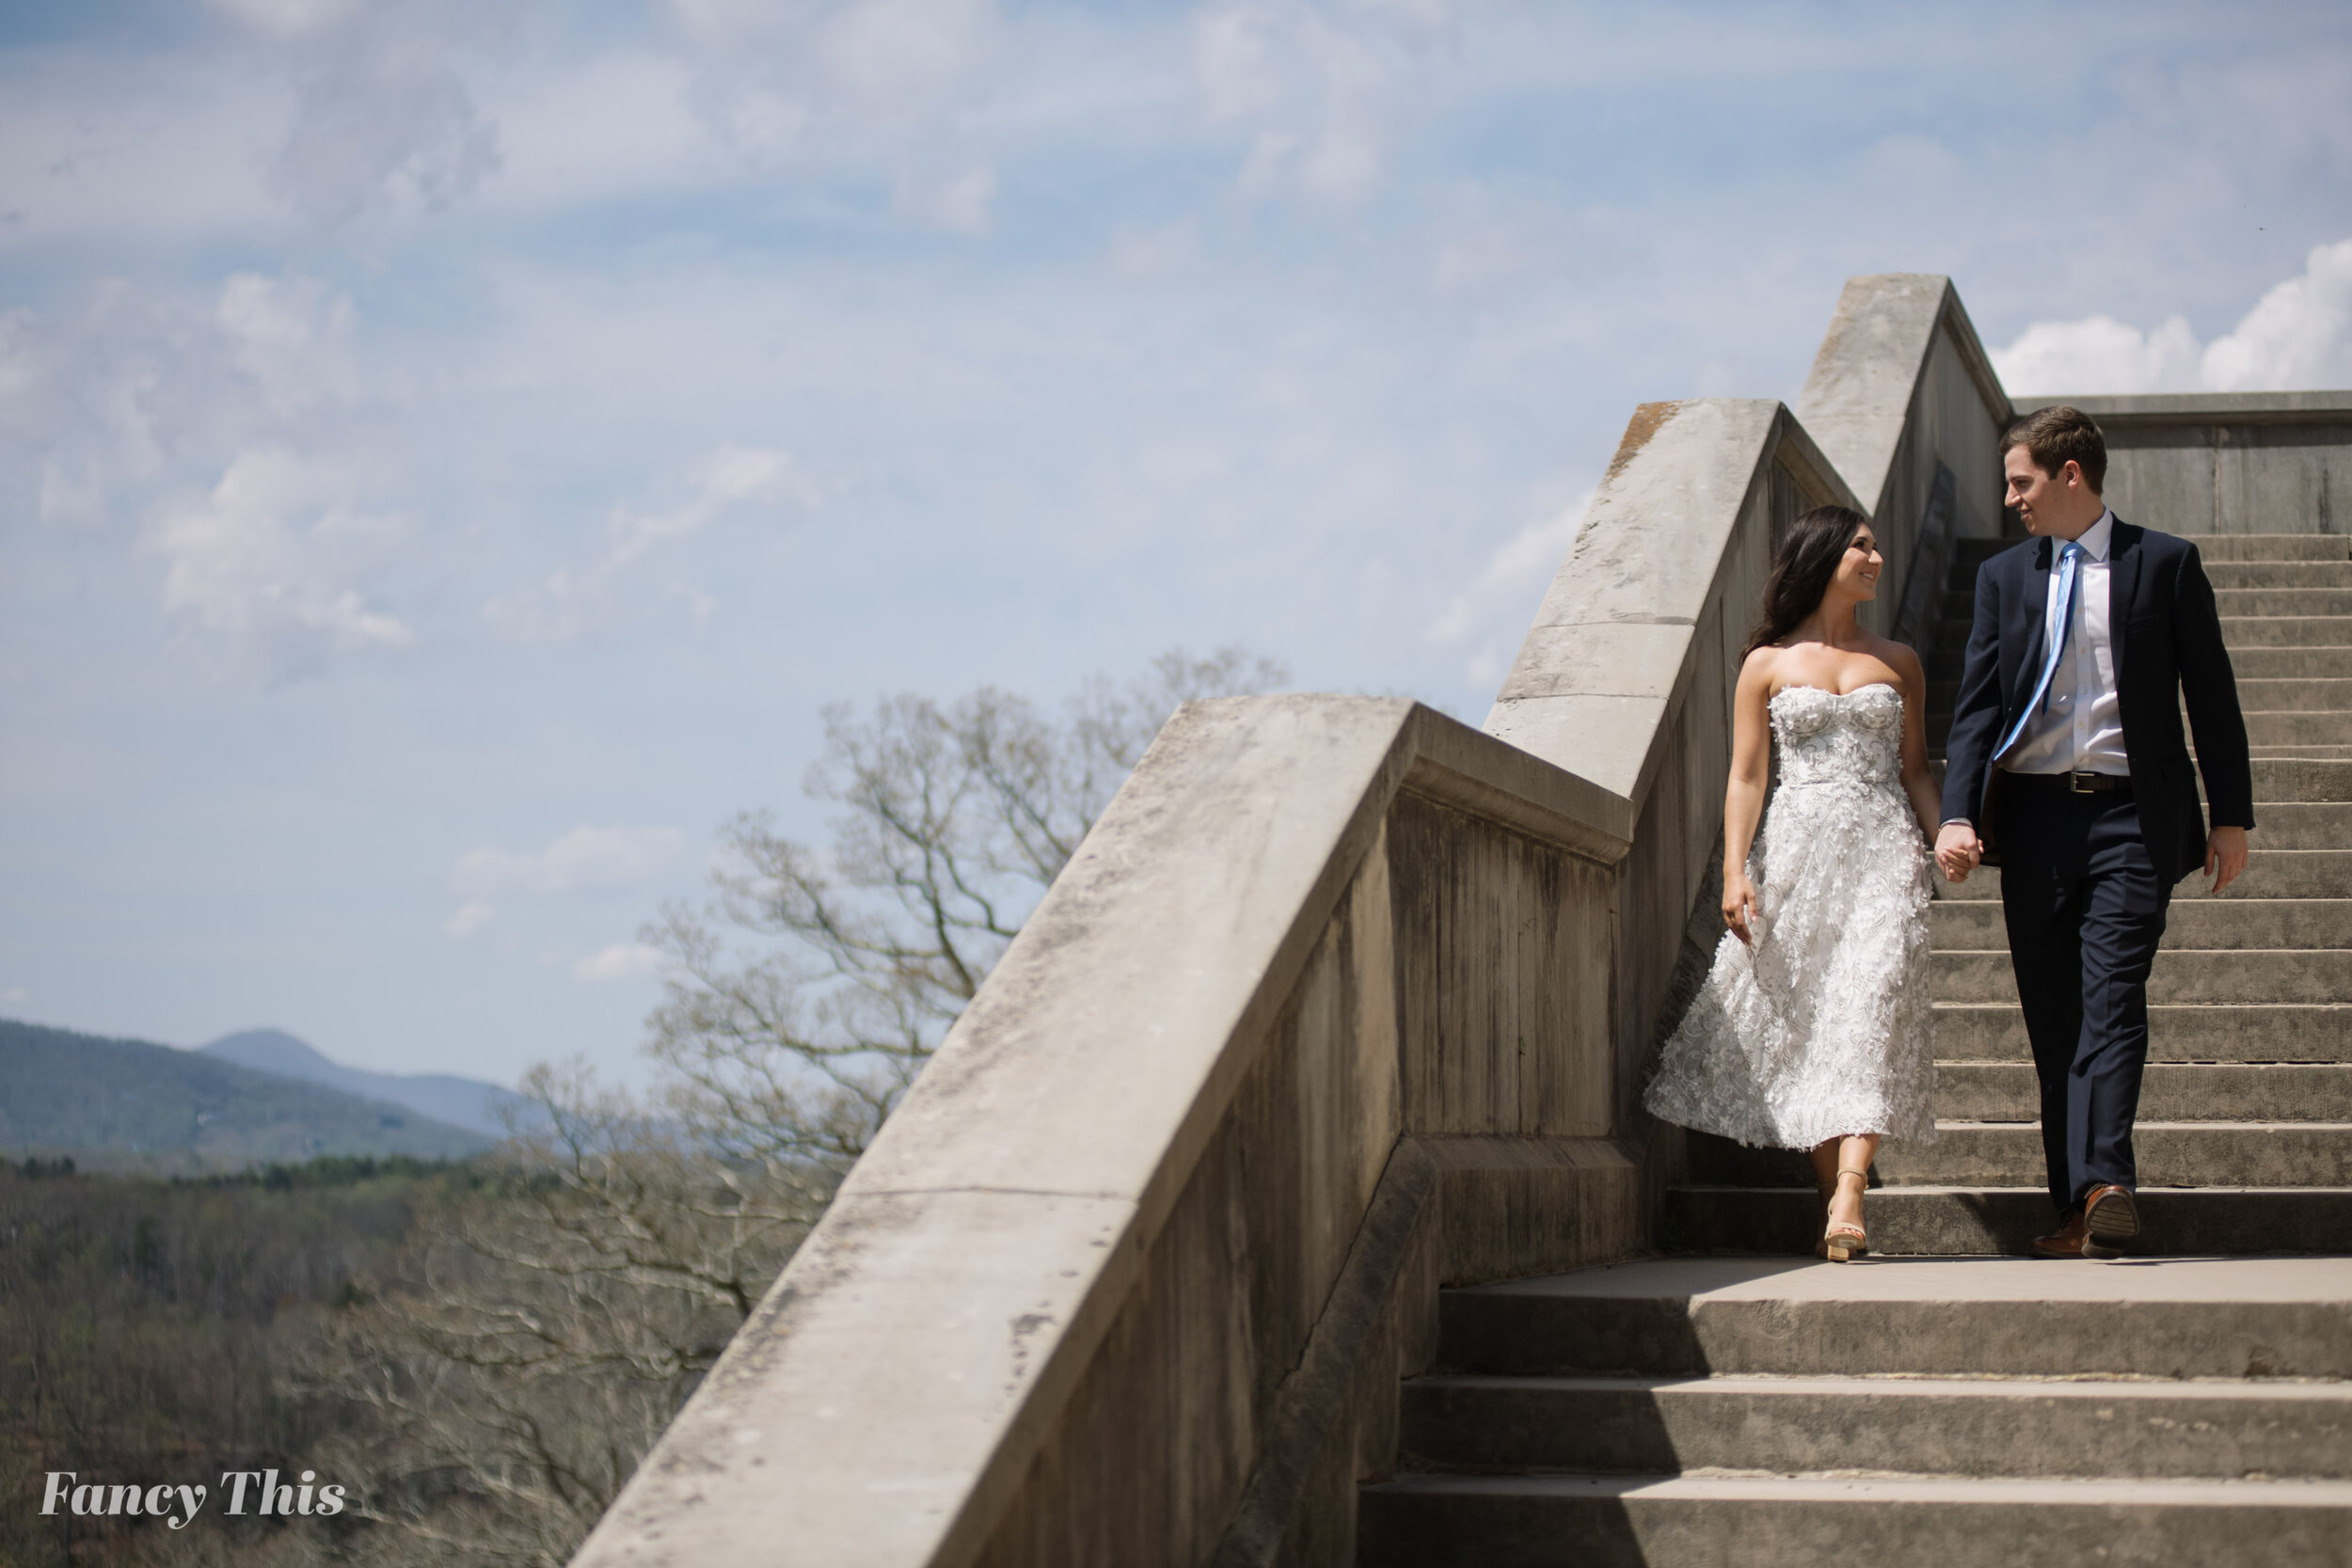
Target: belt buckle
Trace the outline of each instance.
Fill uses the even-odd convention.
[[[2065,775],[2069,791],[2080,795],[2086,795],[2097,792],[2097,786],[2090,782],[2099,777],[2093,770],[2077,769],[2069,772]]]

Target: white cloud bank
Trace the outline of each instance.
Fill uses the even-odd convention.
[[[1595,492],[1587,490],[1564,505],[1534,519],[1493,551],[1476,577],[1454,594],[1425,631],[1425,640],[1435,646],[1470,648],[1466,673],[1473,684],[1499,681],[1527,630],[1529,615],[1560,567]]]
[[[666,956],[659,949],[644,943],[614,943],[577,961],[572,968],[573,978],[586,983],[600,983],[639,978],[660,973],[666,966]]]
[[[2229,333],[2201,345],[2185,319],[2175,315],[2148,332],[2105,315],[2032,324],[2010,345],[1990,354],[2004,384],[2014,395],[2314,389],[2352,387],[2352,238],[2312,249],[2303,273],[2271,287]]]
[[[452,878],[457,892],[476,903],[511,893],[545,895],[631,890],[641,886],[676,862],[687,847],[683,832],[669,827],[638,828],[582,824],[537,852],[516,853],[485,846],[469,850],[458,860]],[[486,911],[469,927],[476,929],[488,916]],[[461,910],[453,926],[467,913]]]

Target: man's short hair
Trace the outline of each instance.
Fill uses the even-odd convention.
[[[2004,435],[2000,449],[2003,455],[2013,447],[2024,446],[2037,467],[2055,477],[2067,461],[2074,462],[2091,491],[2102,495],[2107,460],[2103,432],[2087,415],[2070,405],[2058,404],[2042,408],[2014,422]]]

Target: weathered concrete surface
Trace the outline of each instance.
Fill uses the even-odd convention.
[[[1625,800],[1412,704],[1370,699],[1266,698],[1188,705],[1154,744],[803,1249],[577,1560],[587,1564],[753,1560],[854,1564],[1308,1561],[1353,1535],[1353,1485],[1393,1452],[1394,1383],[1427,1358],[1436,1287],[1462,1266],[1521,1273],[1638,1250],[1647,1212],[1629,1155],[1536,1133],[1606,1125],[1608,1044],[1610,973],[1607,862],[1622,855],[1633,816]],[[1482,964],[1482,1008],[1400,1032],[1400,964]],[[1475,1101],[1474,1129],[1504,1135],[1496,1153],[1414,1154],[1417,1108]],[[1431,822],[1488,849],[1449,866],[1422,863]],[[1482,905],[1474,887],[1516,865],[1525,893]]]
[[[2119,516],[2169,532],[2352,534],[2352,390],[2026,398],[2018,401],[2019,413],[2068,402],[2096,419],[2106,436],[2110,462],[2105,496]]]

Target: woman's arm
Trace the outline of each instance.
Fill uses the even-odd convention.
[[[1900,643],[1887,644],[1886,661],[1899,676],[1903,703],[1904,722],[1900,752],[1900,780],[1929,845],[1935,844],[1940,827],[1943,802],[1930,766],[1925,732],[1926,687],[1922,663],[1914,650]]]
[[[1734,694],[1732,754],[1724,805],[1724,847],[1723,912],[1728,928],[1744,943],[1753,943],[1752,922],[1756,896],[1746,872],[1748,856],[1761,818],[1770,768],[1770,703],[1774,649],[1759,647],[1744,660]]]

